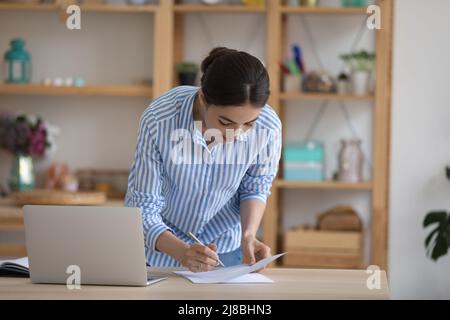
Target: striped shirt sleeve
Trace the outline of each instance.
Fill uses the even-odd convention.
[[[159,236],[167,230],[173,232],[163,221],[160,213],[165,206],[165,199],[163,195],[161,187],[163,179],[163,170],[161,156],[155,144],[156,125],[152,111],[148,109],[142,116],[139,125],[136,150],[131,170],[132,173],[129,178],[125,206],[141,208],[143,224],[146,246],[150,249],[156,251],[156,242]]]
[[[258,155],[255,163],[250,166],[242,180],[239,187],[239,198],[241,202],[251,199],[257,199],[265,203],[270,193],[272,182],[276,176],[281,155],[281,148],[282,144],[281,139],[281,131],[275,130],[277,131],[273,131],[266,146]]]

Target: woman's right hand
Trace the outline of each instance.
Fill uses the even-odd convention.
[[[181,264],[188,269],[193,272],[202,272],[210,270],[218,265],[219,258],[216,252],[217,248],[216,244],[209,244],[208,246],[204,246],[200,244],[194,243],[187,247],[181,260]]]

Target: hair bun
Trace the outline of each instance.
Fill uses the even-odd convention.
[[[216,59],[229,54],[238,53],[239,51],[234,49],[230,49],[225,47],[217,47],[210,51],[209,55],[202,61],[201,65],[201,69],[202,73],[206,73],[206,72],[208,68]]]

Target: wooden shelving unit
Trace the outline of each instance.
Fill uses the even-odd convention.
[[[281,74],[278,64],[282,60],[286,42],[286,15],[301,14],[334,15],[344,16],[350,14],[366,15],[366,8],[321,8],[291,7],[283,6],[282,1],[268,1],[267,14],[267,49],[268,69],[272,84],[270,103],[280,116],[283,122],[284,108],[284,103],[290,100],[331,100],[340,101],[371,102],[373,106],[373,133],[372,137],[373,151],[373,181],[369,183],[350,183],[328,182],[313,183],[284,181],[279,179],[274,182],[264,218],[264,241],[274,248],[278,248],[281,231],[279,226],[282,215],[281,198],[284,189],[345,190],[349,192],[358,191],[371,192],[371,244],[370,263],[376,265],[385,270],[387,266],[388,194],[389,133],[391,77],[393,0],[380,0],[376,3],[381,7],[382,17],[382,29],[376,31],[376,51],[377,59],[376,72],[377,76],[376,91],[374,96],[366,96],[362,97],[349,95],[341,96],[332,94],[283,93],[278,85],[281,81]]]
[[[359,96],[348,94],[343,95],[330,93],[310,93],[290,92],[285,93],[280,93],[280,100],[319,100],[342,101],[366,101],[373,102],[375,97],[369,95],[365,96]]]
[[[281,6],[280,12],[284,14],[323,14],[340,15],[357,14],[361,15],[362,14],[366,14],[366,8],[350,7],[303,7],[299,6],[297,7]]]
[[[119,4],[115,5],[99,4],[97,5],[91,4],[87,5],[80,5],[82,12],[103,12],[132,13],[149,13],[156,12],[159,7],[156,5],[123,5]],[[0,3],[0,11],[7,11],[5,10],[14,11],[64,11],[65,7],[63,7],[57,4],[42,4],[22,3],[24,4],[16,3]]]
[[[51,86],[36,84],[19,85],[11,84],[0,84],[0,94],[11,95],[50,95],[54,96],[67,95],[92,96],[101,96],[146,97],[152,97],[152,86],[136,85],[89,85],[80,87],[70,86],[71,87],[63,86]]]
[[[206,5],[198,4],[200,5],[192,4],[174,4],[174,12],[179,13],[265,13],[266,10],[264,6],[255,6],[233,5]]]
[[[9,10],[14,11],[52,11],[58,9],[58,6],[54,4],[44,4],[24,3],[0,3],[0,10],[5,11]]]
[[[372,185],[370,182],[350,183],[332,181],[314,182],[293,181],[289,181],[280,179],[277,179],[273,185],[275,188],[284,189],[308,189],[331,190],[372,190]]]
[[[14,88],[4,85],[0,85],[0,94],[78,95],[151,96],[156,97],[173,87],[175,83],[174,65],[183,60],[185,42],[184,35],[184,14],[201,13],[224,13],[235,14],[246,13],[263,14],[266,19],[266,63],[271,80],[271,96],[269,102],[283,121],[283,104],[288,101],[305,100],[323,100],[361,102],[368,102],[373,104],[373,133],[372,137],[373,153],[373,181],[353,184],[328,181],[317,183],[289,181],[279,179],[274,182],[264,218],[263,239],[275,251],[279,250],[280,220],[282,216],[281,199],[283,190],[342,190],[346,192],[369,192],[372,200],[371,211],[371,236],[372,242],[370,262],[386,270],[387,263],[388,195],[390,99],[391,91],[392,22],[393,18],[393,0],[378,0],[382,13],[382,29],[376,31],[377,77],[376,91],[374,96],[361,96],[329,94],[283,93],[280,88],[281,74],[278,62],[282,61],[285,43],[286,27],[285,20],[288,15],[303,14],[310,14],[327,16],[366,15],[366,8],[310,7],[285,7],[282,0],[266,0],[265,7],[249,7],[237,5],[183,5],[174,0],[160,0],[159,5],[145,6],[135,6],[91,5],[82,7],[86,12],[125,13],[148,13],[154,15],[154,53],[153,87],[127,85],[121,86],[89,86],[77,89],[67,88],[48,88],[38,85],[32,85]],[[57,5],[0,4],[0,11],[5,10],[53,11],[58,12],[65,9]]]
[[[153,96],[153,87],[146,85],[120,84],[121,85],[88,85],[80,87],[70,86],[48,86],[40,84],[14,85],[0,83],[0,94],[5,95],[33,95],[66,96],[103,96],[126,97],[145,97],[149,98]],[[82,4],[80,7],[82,12],[115,13],[136,13],[153,14],[157,15],[160,5],[125,5],[119,4],[115,5],[109,4]],[[65,15],[66,7],[59,4],[9,3],[0,3],[0,11],[19,11],[42,12],[53,12]],[[163,71],[156,66],[154,74],[155,78],[160,77],[164,78],[164,76],[157,73]],[[161,38],[158,32],[160,26],[154,26],[155,40]],[[154,64],[158,66],[160,57],[156,53],[154,59]]]
[[[379,265],[382,269],[387,267],[387,221],[388,159],[389,129],[387,125],[389,117],[390,101],[390,91],[392,19],[392,0],[386,0],[379,1],[383,14],[383,29],[377,32],[377,83],[377,90],[374,96],[360,96],[348,95],[281,92],[281,88],[277,84],[281,83],[281,74],[279,67],[285,43],[285,15],[300,14],[333,15],[366,15],[366,8],[309,7],[291,7],[283,6],[281,0],[267,0],[265,8],[258,9],[256,12],[266,14],[267,31],[266,35],[267,43],[267,65],[272,84],[269,104],[274,108],[283,120],[283,103],[288,101],[305,100],[365,102],[372,103],[374,108],[373,160],[374,166],[374,181],[359,183],[343,183],[331,181],[326,181],[317,183],[289,181],[278,179],[274,181],[263,222],[263,240],[275,250],[280,249],[278,240],[281,233],[279,221],[282,215],[281,202],[281,195],[284,189],[342,190],[352,192],[370,192],[372,197],[372,237],[371,263]],[[253,8],[240,8],[236,6],[192,6],[175,4],[172,0],[175,12],[173,26],[174,30],[173,45],[173,62],[171,74],[174,78],[173,65],[183,60],[184,44],[183,13],[208,12],[227,12],[231,13],[246,12],[255,12]]]

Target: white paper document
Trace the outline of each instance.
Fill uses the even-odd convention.
[[[280,253],[282,254],[275,255],[259,261],[252,265],[243,264],[231,267],[217,268],[211,271],[194,273],[190,271],[174,271],[174,273],[184,277],[191,281],[193,283],[270,283],[274,281],[263,275],[258,273],[252,273],[264,267],[268,264],[274,261],[286,253]]]

